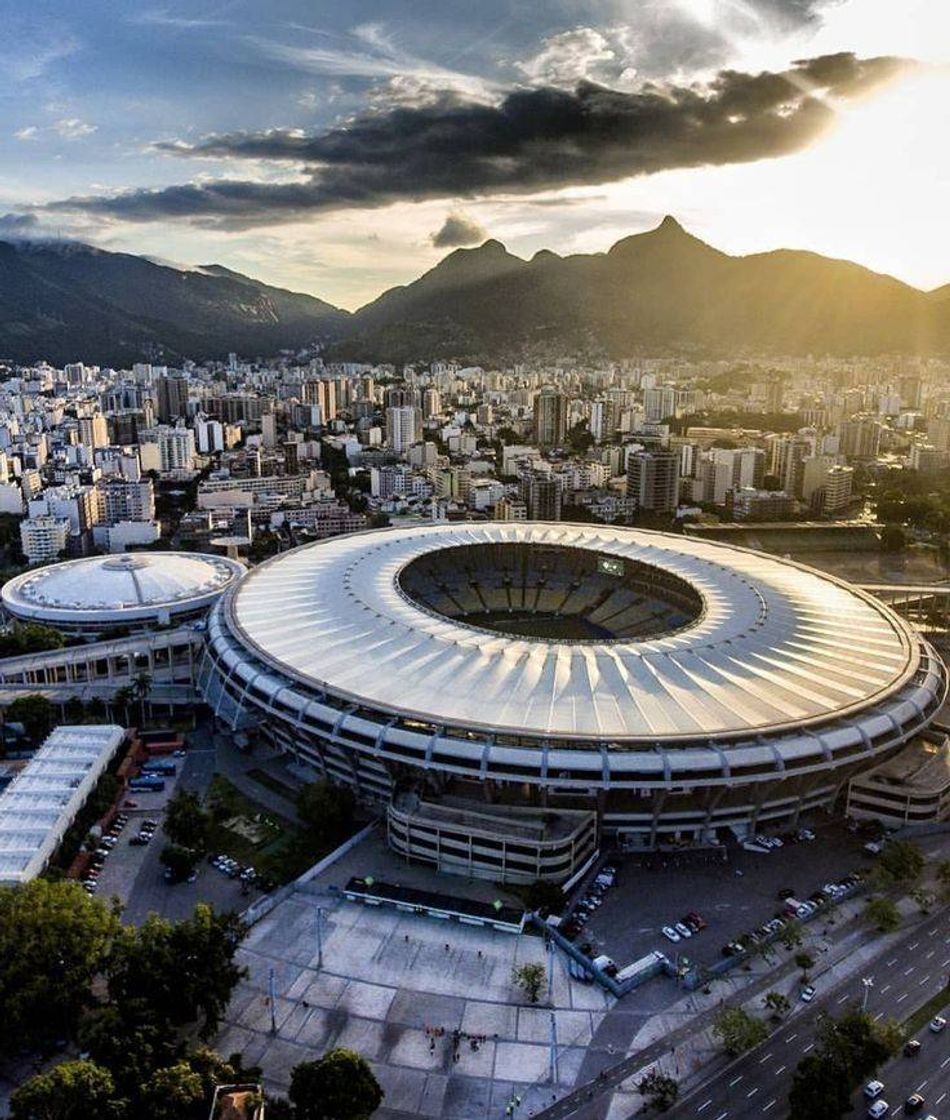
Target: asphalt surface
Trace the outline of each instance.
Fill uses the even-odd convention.
[[[863,999],[862,979],[854,977],[818,996],[807,1008],[791,1015],[786,1023],[760,1046],[730,1065],[727,1069],[668,1113],[669,1117],[708,1120],[736,1120],[767,1115],[776,1120],[788,1116],[787,1100],[795,1067],[814,1047],[818,1018],[823,1014],[837,1015]],[[875,1018],[906,1019],[917,1008],[946,987],[950,962],[950,934],[945,910],[919,926],[896,945],[883,952],[869,972],[873,982],[867,1010]],[[946,1062],[948,1033],[927,1039],[918,1059],[898,1059],[890,1066],[902,1075],[894,1078],[895,1091],[891,1115],[899,1112],[905,1098],[925,1079],[936,1097],[950,1088],[950,1058]]]
[[[245,894],[238,883],[224,875],[203,860],[198,866],[197,882],[171,885],[165,881],[159,857],[165,841],[160,825],[153,840],[144,851],[144,857],[126,902],[124,920],[131,924],[140,925],[151,911],[174,921],[189,917],[198,901],[208,901],[219,911],[242,911],[258,893]],[[200,731],[189,733],[190,747],[182,765],[178,788],[189,789],[203,796],[210,786],[216,767],[215,751],[209,738]],[[165,811],[160,810],[150,814],[161,822]]]

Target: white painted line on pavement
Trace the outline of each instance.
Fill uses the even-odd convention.
[[[890,990],[891,985],[888,984],[881,989],[881,993],[884,994],[889,990]]]
[[[845,994],[839,998],[836,1002],[839,1005],[845,1002],[849,999],[849,995]]]
[[[950,1057],[947,1057],[941,1064],[941,1069],[945,1068],[949,1063],[950,1065]]]
[[[803,1053],[807,1054],[808,1053],[814,1048],[814,1043],[810,1043],[809,1045],[804,1048]]]
[[[931,937],[935,936],[939,931],[939,927],[935,927],[934,929],[929,932],[928,936]]]
[[[787,1067],[784,1065],[780,1066],[775,1072],[775,1075],[778,1076],[783,1072],[784,1072]]]
[[[771,1052],[762,1057],[757,1064],[761,1065],[773,1057],[773,1054]]]
[[[909,950],[912,950],[916,949],[919,945],[919,941],[913,943],[908,946]]]
[[[878,1012],[873,1018],[875,1022],[876,1021],[880,1020],[883,1016],[884,1012]]]
[[[893,958],[887,962],[887,967],[892,967],[897,961],[897,957]]]
[[[748,1099],[755,1095],[759,1091],[759,1087],[755,1087],[746,1094],[746,1098]]]
[[[728,1116],[728,1110],[723,1112],[717,1117],[716,1116],[716,1120],[724,1120],[724,1118]]]
[[[733,1087],[737,1084],[742,1080],[744,1075],[739,1075],[729,1083],[729,1088]]]
[[[936,1106],[939,1106],[942,1101],[946,1098],[947,1094],[948,1093],[944,1092],[934,1102]]]
[[[797,1032],[787,1036],[785,1041],[789,1042],[794,1041],[798,1036]]]
[[[926,953],[924,959],[927,960],[931,959],[935,954],[936,950],[931,949],[927,954]]]
[[[899,1003],[906,999],[907,997],[907,993],[905,993],[898,997],[896,1002]]]
[[[903,974],[905,977],[911,974],[914,970],[914,966],[910,966]]]
[[[924,1089],[928,1083],[928,1079],[925,1079],[915,1090],[916,1093],[920,1093]]]
[[[769,1102],[763,1106],[762,1111],[764,1113],[771,1109],[776,1103],[776,1099],[774,1098]]]
[[[712,1103],[712,1098],[708,1098],[703,1104],[698,1107],[697,1112],[702,1112],[706,1108]]]

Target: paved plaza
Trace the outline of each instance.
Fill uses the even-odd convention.
[[[251,973],[235,994],[217,1045],[223,1054],[241,1050],[248,1061],[263,1064],[269,1089],[286,1091],[292,1066],[337,1046],[353,1047],[370,1060],[387,1097],[379,1118],[413,1115],[471,1120],[504,1115],[506,1103],[516,1091],[525,1097],[519,1116],[550,1102],[554,1089],[550,1080],[551,1006],[545,991],[539,1005],[531,1006],[512,984],[512,967],[531,961],[549,964],[539,937],[508,934],[334,900],[319,887],[299,889],[252,929],[240,955]],[[553,1005],[557,1034],[557,1087],[561,1091],[572,1085],[611,1000],[599,987],[572,982],[559,955],[553,966]],[[323,968],[317,968],[316,907],[322,906]],[[274,969],[276,1035],[272,1033],[269,976]]]

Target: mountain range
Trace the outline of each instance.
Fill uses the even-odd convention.
[[[534,356],[620,357],[664,353],[735,356],[742,353],[862,355],[950,351],[950,285],[929,294],[858,265],[802,251],[783,250],[738,257],[721,252],[688,233],[669,216],[656,229],[620,240],[606,253],[561,256],[545,250],[524,261],[493,239],[475,249],[458,249],[412,283],[389,290],[353,314],[313,297],[276,288],[216,265],[184,269],[74,243],[0,241],[0,359],[126,363],[142,359],[213,358],[234,350],[249,358],[319,342],[332,357],[397,362],[443,358],[482,362]]]

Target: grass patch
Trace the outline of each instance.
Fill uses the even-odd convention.
[[[943,1011],[950,1003],[950,986],[939,992],[908,1017],[903,1023],[908,1038],[913,1036],[932,1019]]]
[[[223,776],[215,774],[206,800],[213,817],[209,840],[209,850],[214,854],[226,854],[278,883],[284,883],[298,876],[314,861],[300,850],[300,830],[291,822],[247,797]]]
[[[247,776],[259,784],[284,798],[292,803],[296,802],[299,790],[280,780],[268,772],[258,768],[246,771]]]

